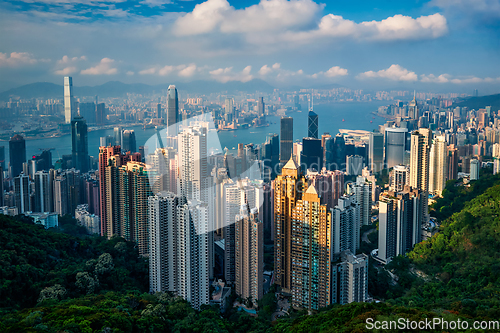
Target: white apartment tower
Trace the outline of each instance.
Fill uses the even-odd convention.
[[[208,233],[204,230],[208,213],[206,205],[196,201],[188,202],[184,196],[178,196],[168,192],[163,192],[148,198],[149,217],[150,267],[150,292],[172,292],[190,302],[194,308],[199,309],[201,305],[209,303],[209,277],[210,273],[209,248],[209,240]]]
[[[335,207],[331,209],[331,238],[332,254],[338,254],[349,249],[354,254],[359,247],[360,227],[361,227],[360,220],[360,206],[356,201],[355,197],[351,195],[352,196],[343,196],[338,199],[338,203]]]
[[[434,137],[433,143],[430,150],[429,167],[429,193],[436,195],[441,196],[446,184],[448,169],[447,162],[448,152],[446,140],[444,135]]]

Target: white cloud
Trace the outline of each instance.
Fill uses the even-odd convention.
[[[70,75],[74,73],[78,72],[78,68],[77,68],[73,66],[68,66],[70,67],[66,67],[62,69],[60,69],[55,71],[54,74],[58,75],[62,75],[65,76]]]
[[[159,69],[158,74],[161,76],[166,76],[173,72],[176,69],[174,68],[176,67],[167,65]]]
[[[272,68],[271,68],[266,65],[265,65],[261,67],[258,73],[262,76],[264,76],[272,72],[273,71]]]
[[[86,56],[74,57],[71,58],[66,55],[64,55],[61,59],[57,61],[57,64],[61,65],[73,63],[80,61],[86,61],[87,59],[87,57]]]
[[[396,64],[392,64],[388,69],[380,70],[376,72],[372,71],[365,72],[358,75],[357,78],[362,80],[365,79],[371,79],[378,78],[387,79],[395,81],[418,81],[418,75],[414,72],[412,72]]]
[[[443,74],[436,76],[434,74],[424,75],[426,74],[422,75],[420,81],[426,83],[447,83],[450,81],[450,77],[452,77],[448,74]]]
[[[446,34],[448,30],[446,18],[440,14],[436,14],[414,18],[402,15],[395,15],[380,21],[369,21],[358,23],[333,14],[328,14],[322,17],[318,25],[317,20],[324,6],[316,3],[311,0],[262,0],[259,4],[237,10],[225,0],[209,0],[195,6],[193,11],[177,19],[174,25],[174,32],[180,36],[217,33],[230,35],[243,34],[247,42],[251,44],[273,44],[281,42],[292,42],[311,43],[318,39],[353,38],[359,40],[392,41],[399,40],[431,39],[440,37]]]
[[[151,68],[139,71],[139,74],[142,75],[151,75],[156,73],[157,72],[157,68],[155,67],[153,67]]]
[[[183,77],[191,77],[196,73],[197,67],[195,64],[191,64],[186,67],[182,69],[178,72],[178,76]]]
[[[231,81],[236,81],[247,82],[253,79],[253,75],[251,75],[251,71],[252,67],[247,65],[241,72],[233,73],[233,67],[221,68],[216,69],[209,72],[210,75],[216,80],[223,83]]]
[[[500,0],[433,0],[429,2],[429,6],[434,6],[453,12],[459,12],[468,15],[473,15],[482,14],[483,16],[492,18],[496,17],[500,17]]]
[[[46,62],[49,60],[41,59],[35,59],[30,53],[24,52],[13,52],[9,54],[0,52],[0,66],[13,67],[18,67],[24,65],[32,65],[38,63],[39,61]]]
[[[340,67],[339,66],[336,66],[332,67],[326,72],[323,74],[327,77],[345,76],[348,75],[348,70]]]
[[[118,72],[117,68],[113,67],[115,60],[113,59],[107,58],[103,58],[98,65],[89,68],[81,71],[80,73],[83,75],[110,75],[117,74]]]

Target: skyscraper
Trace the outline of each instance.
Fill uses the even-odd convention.
[[[481,162],[480,161],[476,159],[472,159],[471,161],[470,159],[470,180],[478,180],[480,175]]]
[[[166,122],[167,128],[174,125],[180,121],[179,113],[178,100],[178,94],[175,85],[171,85],[168,87],[167,106],[167,111]],[[167,134],[173,136],[177,136],[177,127],[172,127],[172,132]]]
[[[29,176],[21,174],[14,178],[14,190],[15,204],[18,210],[18,214],[24,214],[25,212],[32,211],[30,201],[30,197],[31,193],[30,189]]]
[[[282,174],[277,176],[273,183],[274,196],[273,200],[274,204],[274,220],[275,234],[274,245],[275,283],[286,291],[290,292],[292,288],[292,213],[297,201],[301,199],[301,195],[307,185],[307,181],[300,171],[300,167],[296,165],[291,156],[289,160],[282,169]]]
[[[285,163],[289,160],[292,155],[293,151],[293,117],[282,117],[280,123],[280,162]]]
[[[436,136],[433,141],[432,145],[430,149],[429,166],[429,175],[430,179],[429,184],[429,193],[436,195],[441,196],[446,184],[448,168],[447,165],[448,157],[448,153],[446,140],[444,135],[440,136]]]
[[[311,111],[309,111],[308,116],[308,137],[317,139],[319,138],[318,127],[318,116],[315,112]]]
[[[83,103],[79,103],[79,115],[85,119],[88,125],[89,124],[95,124],[96,122],[96,106],[94,102],[81,102]]]
[[[263,223],[259,220],[257,208],[250,210],[248,204],[241,205],[239,214],[235,218],[235,284],[236,294],[245,299],[250,299],[253,303],[262,298],[263,294],[263,270],[264,262],[263,258],[264,252],[264,228]]]
[[[264,116],[265,106],[264,102],[263,97],[259,97],[258,100],[257,104],[258,114],[259,117],[263,117]]]
[[[302,146],[302,150],[300,158],[300,162],[301,166],[303,166],[305,170],[313,169],[319,172],[323,166],[323,150],[321,146],[321,140],[316,138],[308,137],[303,139]]]
[[[4,171],[6,170],[5,157],[5,148],[4,146],[0,146],[0,166]]]
[[[390,175],[390,180],[389,189],[392,191],[398,192],[403,191],[405,186],[409,185],[409,173],[410,175],[409,167],[404,165],[395,165]]]
[[[417,106],[416,97],[415,94],[413,100],[409,103],[408,108],[408,114],[409,118],[414,120],[419,119],[418,104]]]
[[[184,196],[177,196],[169,192],[162,192],[154,196],[149,197],[148,202],[149,237],[150,247],[149,254],[150,292],[170,292],[190,302],[194,309],[199,309],[201,305],[209,303],[209,238],[207,232],[197,232],[203,230],[208,211],[207,207],[197,201],[188,202]]]
[[[332,303],[345,304],[356,302],[365,302],[368,298],[368,256],[365,254],[359,254],[355,255],[350,251],[341,252],[340,259],[340,263],[332,266]]]
[[[345,141],[343,135],[340,133],[338,133],[335,138],[334,145],[334,163],[333,168],[334,170],[338,170],[345,171],[346,169],[346,150]],[[328,169],[332,170],[332,167]]]
[[[372,200],[372,187],[376,185],[369,181],[368,181],[366,177],[358,176],[355,183],[351,183],[349,187],[350,193],[352,193],[356,202],[360,205],[360,221],[361,225],[371,225]]]
[[[448,156],[447,165],[448,169],[447,176],[447,180],[453,180],[458,178],[458,164],[459,156],[458,149],[451,145],[448,148]]]
[[[135,130],[126,130],[124,132],[123,130],[122,143],[122,150],[126,152],[129,151],[133,153],[137,151],[136,144]]]
[[[118,127],[114,127],[114,144],[115,146],[119,146],[122,148],[123,130],[121,126],[116,126]]]
[[[424,198],[427,198],[429,191],[429,155],[430,143],[432,139],[432,132],[428,129],[419,129],[418,131],[414,131],[411,136],[410,165],[410,169],[409,186],[415,189],[421,190]],[[425,221],[428,221],[429,216],[428,213],[428,205],[427,200],[423,200],[422,210]]]
[[[69,124],[75,115],[74,102],[73,94],[72,77],[64,77],[64,99],[65,119],[65,123]]]
[[[53,205],[53,184],[52,173],[44,171],[39,171],[34,174],[35,190],[35,206],[33,211],[42,213],[47,212],[54,212]]]
[[[308,171],[307,175],[308,183],[315,186],[316,190],[319,194],[321,199],[321,203],[327,205],[327,208],[330,209],[336,206],[340,197],[341,197],[344,192],[344,173],[340,171],[331,171],[323,169],[322,168],[321,172],[312,172]]]
[[[369,160],[368,164],[369,168],[373,173],[377,173],[384,169],[384,137],[382,133],[370,133],[369,144]]]
[[[364,160],[362,156],[356,155],[350,155],[346,157],[346,175],[354,175],[358,176],[361,175],[363,167],[364,167]]]
[[[330,271],[331,249],[331,215],[326,206],[320,203],[320,197],[312,184],[296,203],[292,210],[291,220],[292,224],[291,233],[292,238],[291,247],[291,280],[292,306],[296,308],[302,308],[313,310],[328,306],[331,299],[331,276]]]
[[[332,216],[331,219],[331,224],[332,254],[338,254],[341,252],[348,250],[355,253],[359,247],[359,236],[361,226],[360,217],[360,206],[356,201],[354,196],[343,196],[338,199],[338,203],[331,211]]]
[[[72,143],[72,164],[73,168],[81,171],[81,173],[86,173],[89,169],[88,140],[87,133],[87,127],[86,120],[82,117],[78,116],[71,119]]]
[[[406,145],[408,129],[406,128],[385,128],[385,155],[384,168],[391,168],[399,164],[404,164],[404,158],[406,149]]]
[[[421,241],[421,230],[423,219],[423,207],[428,198],[419,190],[406,186],[404,190],[400,192],[389,191],[381,194],[379,201],[379,251],[378,255],[381,260],[388,261],[393,257],[399,255],[403,255]]]
[[[10,139],[9,144],[9,152],[11,173],[11,177],[17,177],[23,170],[23,165],[26,161],[26,144],[24,139],[21,135],[17,134]]]

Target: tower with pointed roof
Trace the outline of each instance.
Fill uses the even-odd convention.
[[[414,96],[413,100],[409,103],[408,108],[408,114],[409,118],[416,120],[419,118],[418,110],[418,106],[416,100],[416,93],[414,90]]]

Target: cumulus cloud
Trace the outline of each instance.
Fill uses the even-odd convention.
[[[118,72],[117,68],[113,67],[116,60],[108,58],[103,58],[98,65],[89,68],[81,71],[80,73],[83,75],[110,75],[117,74]]]
[[[183,77],[191,77],[196,73],[197,67],[195,64],[191,64],[182,69],[178,72],[178,76]]]
[[[153,67],[149,68],[139,71],[139,75],[152,75],[167,76],[171,74],[176,73],[180,77],[191,77],[197,72],[198,68],[193,62],[192,64],[186,65],[184,64],[176,66],[168,65],[162,67],[158,66]]]
[[[258,73],[262,76],[266,76],[266,75],[276,71],[280,70],[281,64],[279,63],[274,63],[270,68],[267,64],[261,67]]]
[[[233,72],[233,67],[221,68],[216,69],[209,72],[213,79],[223,83],[231,81],[236,81],[247,82],[253,79],[253,75],[251,75],[251,71],[252,67],[247,65],[241,72]]]
[[[65,76],[73,74],[77,72],[78,72],[78,68],[77,68],[73,66],[69,66],[55,71],[54,74],[58,75],[62,75]]]
[[[148,75],[155,74],[157,72],[157,68],[156,67],[153,67],[151,68],[146,69],[139,71],[140,76],[141,75]]]
[[[426,83],[446,83],[450,82],[450,78],[451,76],[447,74],[443,74],[436,76],[434,74],[424,75],[426,74],[422,75],[420,81]]]
[[[180,36],[205,34],[209,33],[236,34],[244,34],[247,41],[253,44],[271,44],[279,42],[295,42],[309,43],[319,38],[326,39],[351,37],[360,40],[375,40],[384,41],[426,39],[438,38],[446,34],[448,30],[446,18],[438,13],[431,15],[414,18],[402,15],[395,15],[380,21],[369,21],[358,23],[333,14],[328,14],[324,16],[316,23],[324,6],[309,0],[262,0],[259,4],[237,10],[229,4],[227,0],[207,0],[206,2],[196,5],[193,11],[178,18],[174,25],[174,32]]]
[[[44,62],[49,61],[45,59],[35,59],[30,53],[24,52],[13,52],[9,54],[0,52],[0,66],[13,67],[17,67],[25,65],[32,65],[38,63],[39,61]]]
[[[474,15],[480,14],[485,17],[490,18],[496,18],[500,17],[500,0],[433,0],[429,2],[429,5],[441,8],[451,12],[457,12],[471,16],[476,16]]]
[[[376,72],[370,71],[365,72],[358,75],[357,78],[362,80],[365,79],[374,79],[378,78],[387,79],[395,81],[418,81],[418,75],[414,72],[408,70],[404,68],[397,64],[393,64],[387,69],[380,70]]]

